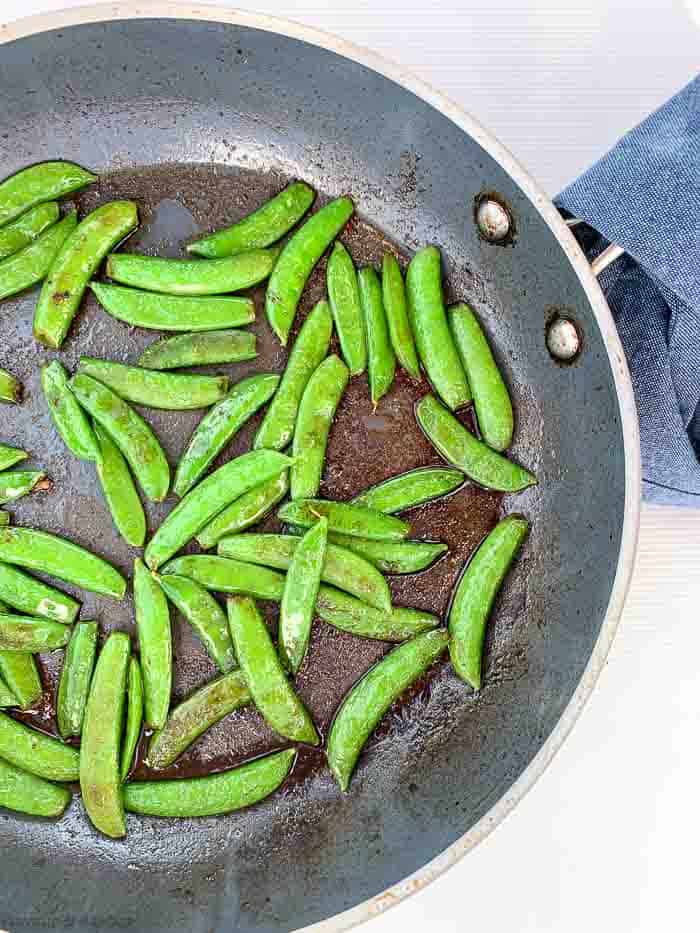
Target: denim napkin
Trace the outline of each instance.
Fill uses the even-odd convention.
[[[630,132],[606,155],[556,198],[557,205],[564,211],[586,221],[574,231],[591,259],[613,241],[627,252],[604,271],[598,279],[611,308],[628,359],[640,419],[643,491],[646,500],[666,504],[700,506],[700,76]]]

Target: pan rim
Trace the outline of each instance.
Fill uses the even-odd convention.
[[[495,159],[536,208],[556,238],[574,270],[590,304],[605,343],[619,405],[625,456],[625,499],[619,556],[608,605],[593,651],[579,683],[561,717],[537,754],[510,788],[478,822],[440,854],[411,875],[352,908],[304,928],[307,933],[339,933],[379,915],[424,888],[462,858],[506,818],[544,772],[579,717],[601,673],[617,629],[633,573],[638,541],[641,500],[641,461],[637,413],[627,362],[608,304],[584,254],[548,196],[507,149],[491,133],[453,101],[397,62],[327,32],[282,18],[238,10],[171,0],[148,0],[147,6],[136,0],[119,0],[28,16],[7,24],[0,22],[0,45],[54,29],[94,23],[135,19],[181,19],[244,26],[303,41],[328,50],[368,68],[412,92],[458,126]]]

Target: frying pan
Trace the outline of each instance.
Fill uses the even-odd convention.
[[[563,740],[593,687],[612,639],[632,569],[638,524],[639,456],[634,404],[625,362],[608,308],[579,248],[549,201],[511,157],[487,132],[448,101],[400,69],[336,39],[284,22],[237,12],[165,3],[136,4],[125,2],[29,19],[0,30],[0,175],[46,158],[69,158],[107,174],[100,188],[79,198],[82,209],[116,193],[135,194],[145,220],[133,248],[176,255],[182,241],[228,216],[240,216],[292,176],[307,178],[324,197],[352,192],[362,218],[347,235],[359,261],[375,261],[386,244],[402,253],[430,241],[442,246],[451,293],[469,300],[481,314],[511,384],[519,420],[513,455],[537,472],[541,485],[504,506],[530,516],[533,534],[499,602],[487,645],[485,687],[471,695],[444,666],[389,715],[363,757],[349,794],[341,795],[318,760],[303,761],[284,790],[258,806],[227,818],[175,821],[130,818],[127,839],[109,842],[91,829],[77,797],[63,820],[53,823],[2,814],[0,831],[3,853],[0,925],[11,930],[284,931],[316,923],[336,931],[376,914],[430,881],[486,836],[531,786]],[[2,412],[4,439],[30,447],[55,480],[57,493],[18,505],[15,520],[64,533],[128,568],[133,556],[115,536],[90,467],[67,458],[50,428],[39,394],[37,366],[50,356],[31,341],[33,293],[2,306],[0,361],[24,379],[28,397],[21,409]],[[405,426],[405,403],[396,403],[396,420],[349,409],[359,433],[333,440],[336,493],[426,453]],[[61,357],[69,367],[84,352],[132,360],[148,336],[126,329],[88,303]],[[439,514],[460,555],[471,551],[504,504],[466,486],[456,524],[454,504]],[[487,192],[507,206],[515,235],[497,245],[482,237],[474,216],[475,199]],[[546,324],[557,314],[575,321],[584,349],[572,365],[557,365],[546,348]],[[198,415],[148,413],[174,461]],[[184,691],[207,674],[205,661],[177,626],[178,689]],[[132,606],[87,599],[82,616],[97,615],[105,626],[130,627]],[[264,364],[280,368],[284,359],[258,323]],[[428,600],[432,589],[418,578],[400,592],[406,602]],[[49,694],[57,672],[52,657],[42,664]],[[243,719],[231,742],[242,732],[272,742]],[[341,644],[339,668],[355,655]],[[33,718],[50,730],[47,708]],[[151,510],[152,523],[166,511]]]

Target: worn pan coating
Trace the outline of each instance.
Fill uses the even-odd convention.
[[[381,233],[357,221],[346,238],[357,259],[377,261],[386,243],[400,254],[428,241],[440,244],[449,260],[449,288],[482,312],[514,392],[518,421],[515,455],[536,471],[542,485],[504,506],[526,512],[534,522],[529,544],[500,601],[488,649],[484,689],[471,696],[444,665],[389,717],[362,762],[349,794],[341,796],[318,759],[304,757],[282,794],[230,818],[175,822],[131,818],[125,841],[107,841],[89,827],[78,799],[59,823],[1,816],[0,840],[3,850],[0,927],[25,930],[284,931],[319,922],[333,931],[373,915],[426,883],[481,839],[536,779],[576,718],[607,653],[629,578],[636,539],[639,465],[634,407],[623,357],[606,305],[576,246],[547,200],[500,146],[455,107],[402,72],[338,41],[289,24],[226,11],[154,3],[146,19],[136,4],[124,3],[29,20],[0,32],[0,176],[45,158],[68,157],[108,175],[100,187],[79,199],[83,209],[116,193],[135,194],[144,207],[144,227],[134,247],[176,253],[182,241],[232,214],[237,217],[292,176],[304,177],[326,196],[350,192]],[[17,520],[64,532],[128,567],[133,554],[115,538],[90,466],[68,459],[52,433],[40,399],[37,366],[49,356],[31,341],[32,293],[0,307],[0,361],[26,380],[27,401],[19,411],[1,410],[3,439],[32,448],[56,481],[58,493],[17,507]],[[352,494],[368,479],[424,461],[429,452],[409,430],[410,390],[402,381],[384,416],[369,417],[353,396],[334,436],[328,492]],[[469,553],[504,504],[482,491],[466,490],[436,518],[415,515],[418,529],[429,534],[440,524],[460,557]],[[70,366],[80,351],[131,359],[149,338],[115,323],[88,303],[61,358]],[[331,686],[303,685],[308,700],[326,722],[350,677],[345,662],[367,667],[374,649],[330,641],[317,631],[317,647]],[[474,198],[482,191],[496,191],[510,206],[518,232],[509,246],[493,246],[480,239],[473,218]],[[558,310],[574,317],[584,336],[584,353],[573,366],[556,366],[544,346],[545,323]],[[209,748],[216,767],[273,740],[245,716],[233,732],[220,733]],[[456,563],[396,591],[397,598],[438,607]],[[178,691],[183,692],[210,672],[178,624]],[[198,416],[158,414],[153,420],[174,460]],[[98,614],[105,626],[130,627],[131,605],[88,600],[82,615]],[[279,368],[284,360],[259,324],[265,365]],[[47,702],[58,666],[46,659]],[[50,730],[48,701],[37,717]],[[191,761],[191,770],[207,767],[206,754]],[[323,288],[318,276],[306,303]]]

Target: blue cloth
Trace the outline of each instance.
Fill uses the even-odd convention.
[[[658,503],[700,506],[700,76],[623,138],[608,154],[560,194],[555,203],[563,210],[587,222],[576,229],[579,240],[591,259],[612,241],[627,251],[598,278],[611,308],[628,359],[640,420],[644,498]]]

